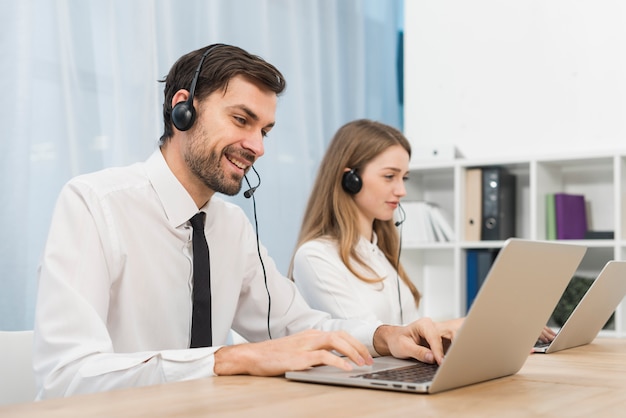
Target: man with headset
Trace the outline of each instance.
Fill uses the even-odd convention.
[[[184,55],[173,65],[165,81],[164,130],[159,147],[145,162],[79,176],[66,183],[58,198],[41,264],[35,323],[34,367],[40,399],[218,375],[243,374],[270,376],[323,364],[348,369],[352,367],[348,359],[357,365],[371,364],[373,355],[392,355],[439,363],[443,360],[442,338],[451,338],[454,331],[424,318],[405,327],[332,319],[328,314],[308,308],[291,281],[282,276],[257,240],[254,230],[241,209],[214,196],[215,192],[233,195],[239,192],[244,175],[264,152],[263,137],[273,128],[277,99],[286,86],[283,76],[273,65],[236,47],[219,43]],[[230,329],[234,329],[251,343],[226,346]],[[194,256],[202,248],[209,257]]]

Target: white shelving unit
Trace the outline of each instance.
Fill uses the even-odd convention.
[[[489,160],[460,159],[448,161],[412,161],[405,202],[423,200],[435,203],[448,215],[456,235],[456,240],[444,243],[422,243],[402,244],[402,262],[423,296],[421,314],[438,320],[454,318],[465,315],[465,297],[466,285],[465,252],[471,248],[500,248],[504,241],[464,241],[464,221],[465,173],[468,168],[475,167],[502,166],[516,175],[516,237],[540,241],[546,239],[545,194],[559,192],[584,194],[586,198],[589,229],[599,231],[614,231],[614,239],[568,241],[586,245],[588,249],[577,273],[595,277],[608,260],[626,260],[625,204],[626,188],[626,151],[589,155],[578,155]],[[626,301],[615,312],[614,329],[602,330],[601,336],[626,336]]]

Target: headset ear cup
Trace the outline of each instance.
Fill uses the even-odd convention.
[[[191,128],[195,120],[195,110],[194,106],[187,101],[183,101],[176,104],[172,110],[171,117],[172,122],[177,129],[181,131],[185,131]]]
[[[362,181],[359,175],[355,172],[354,168],[349,171],[344,173],[342,179],[342,186],[345,191],[350,194],[357,194],[361,190],[362,186]]]

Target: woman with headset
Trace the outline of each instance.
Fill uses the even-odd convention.
[[[322,161],[304,214],[302,226],[289,274],[310,306],[329,313],[335,318],[367,320],[393,324],[407,324],[419,318],[418,310],[421,295],[409,278],[400,261],[400,238],[397,228],[404,220],[400,199],[406,195],[405,182],[408,173],[411,150],[410,143],[399,130],[378,122],[363,119],[347,123],[336,132]],[[463,317],[439,323],[443,330],[442,334],[452,338],[462,323]],[[556,333],[546,326],[538,339],[543,342],[551,341]],[[393,215],[399,207],[400,220],[396,221]]]
[[[321,163],[304,215],[304,219],[289,274],[307,301],[313,308],[328,312],[339,318],[356,318],[394,324],[405,324],[417,319],[420,293],[410,280],[399,261],[400,242],[394,215],[406,193],[404,182],[407,176],[411,149],[408,141],[401,132],[390,126],[370,120],[358,120],[347,123],[337,131]]]

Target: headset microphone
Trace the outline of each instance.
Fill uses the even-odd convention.
[[[254,217],[254,222],[256,237],[256,241],[257,253],[262,269],[264,280],[264,282],[268,298],[267,323],[267,330],[269,339],[272,339],[270,323],[271,311],[271,296],[268,285],[267,279],[267,275],[260,249],[260,244],[255,199],[253,195],[256,190],[261,184],[261,180],[259,175],[254,166],[250,166],[255,173],[258,179],[258,184],[252,188],[246,174],[244,177],[249,189],[244,192],[244,197],[248,198],[252,197]]]
[[[396,221],[394,225],[397,227],[401,225],[406,219],[406,214],[400,203],[398,203],[398,208],[400,212],[401,216],[401,219],[397,221]]]
[[[260,176],[254,167],[255,166],[251,166],[252,169],[255,173],[258,179],[258,183],[255,187],[250,187],[250,184],[246,176],[245,178],[246,182],[250,188],[244,192],[244,198],[248,198],[252,197],[257,188],[260,186],[261,182]]]
[[[254,187],[252,187],[244,192],[244,197],[247,198],[251,198],[254,193],[256,190],[258,186]]]
[[[396,270],[396,282],[398,298],[400,318],[400,323],[404,325],[404,319],[403,312],[401,291],[400,286],[399,270],[400,259],[402,248],[402,228],[400,228],[399,236],[398,251],[395,268]],[[400,212],[401,219],[395,222],[394,224],[396,227],[401,226],[406,219],[406,214],[400,203],[398,203],[398,208]]]

